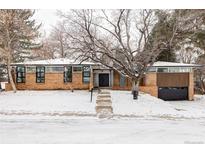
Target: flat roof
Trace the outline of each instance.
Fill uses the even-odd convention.
[[[18,63],[12,63],[11,65],[15,66],[16,65],[81,65],[79,64],[86,65],[100,65],[102,64],[98,63],[86,61],[81,62],[81,61],[73,59],[71,60],[72,59],[63,58],[60,58],[56,59],[41,60],[35,61],[29,61]],[[170,62],[162,61],[158,61],[154,63],[151,67],[200,67],[203,65],[193,64],[180,63]]]

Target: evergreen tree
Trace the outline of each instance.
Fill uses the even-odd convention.
[[[156,61],[165,61],[172,62],[176,62],[176,56],[174,51],[173,50],[169,50],[165,49],[166,50],[162,50],[156,59]]]
[[[174,32],[173,32],[175,24],[176,24],[176,20],[175,19],[172,15],[172,13],[165,10],[156,10],[155,13],[158,19],[158,21],[155,25],[153,29],[152,34],[153,39],[159,39],[164,42],[165,46],[165,47],[160,49],[162,50],[160,51],[158,56],[156,59],[156,61],[164,61],[175,62],[176,60],[176,56],[174,51],[175,39],[171,39]]]
[[[16,92],[16,88],[11,74],[12,69],[11,68],[11,63],[13,62],[22,61],[28,56],[28,52],[26,52],[37,46],[33,43],[33,40],[39,36],[38,30],[40,26],[41,25],[36,25],[36,21],[30,18],[34,15],[34,11],[30,10],[22,10],[14,9],[16,10],[7,9],[3,9],[1,10],[0,11],[0,52],[1,58],[5,60],[6,63],[8,68],[8,72],[9,80],[11,84],[14,91],[15,92]]]

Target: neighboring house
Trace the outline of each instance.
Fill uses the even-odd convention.
[[[131,90],[131,84],[130,80],[126,77],[121,75],[117,71],[106,68],[99,64],[88,62],[79,63],[66,59],[54,59],[52,60],[46,60],[12,64],[13,68],[13,76],[17,89],[22,90],[43,90],[66,89],[82,89],[103,88],[108,88],[118,90]],[[165,100],[193,100],[194,92],[193,68],[198,67],[199,65],[164,62],[155,62],[153,66],[151,66],[145,76],[140,83],[140,90],[147,93]],[[6,91],[11,90],[11,86],[8,82],[6,85]]]

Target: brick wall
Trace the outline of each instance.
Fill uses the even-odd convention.
[[[27,73],[26,76],[26,83],[16,83],[16,86],[18,90],[42,90],[65,89],[90,89],[91,86],[92,88],[92,81],[91,79],[91,83],[83,83],[82,76],[82,72],[77,73],[73,72],[72,81],[73,82],[64,83],[64,74],[62,73],[45,73],[45,83],[36,83],[36,74],[34,73]],[[12,89],[10,83],[6,84],[6,89],[7,91]]]
[[[192,72],[193,73],[189,73],[189,81],[188,94],[188,98],[189,100],[193,100],[194,98],[194,73]]]
[[[151,73],[147,73],[145,76],[144,81],[144,85],[147,86],[157,86],[157,73],[149,72]]]
[[[132,86],[131,82],[127,77],[125,81],[125,86],[123,87],[120,86],[120,74],[116,71],[114,71],[113,74],[113,85],[112,89],[115,90],[131,90]]]
[[[145,93],[147,93],[153,96],[158,97],[158,87],[156,86],[141,86],[140,85],[139,90]]]
[[[17,89],[22,90],[41,90],[66,89],[89,89],[93,88],[93,75],[92,71],[91,74],[90,83],[83,83],[82,78],[82,72],[73,72],[72,81],[73,82],[68,83],[64,83],[64,77],[63,73],[46,73],[45,76],[45,83],[36,83],[36,74],[34,73],[27,73],[26,76],[26,83],[16,83],[16,85]],[[157,77],[157,73],[148,73],[143,80],[144,80],[143,87],[142,84],[139,88],[139,90],[149,94],[153,96],[158,97]],[[132,86],[131,81],[127,78],[126,77],[126,82],[124,87],[120,87],[120,75],[117,71],[113,71],[113,85],[112,89],[117,90],[131,90]],[[193,73],[189,73],[189,83],[188,90],[189,100],[193,100],[194,94],[194,86]],[[6,84],[5,86],[5,90],[7,91],[12,89],[10,84]]]

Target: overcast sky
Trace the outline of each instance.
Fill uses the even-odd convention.
[[[37,23],[42,23],[42,25],[41,30],[44,35],[45,31],[47,36],[48,35],[53,25],[54,27],[56,23],[59,19],[60,18],[56,15],[56,11],[58,10],[46,9],[42,9],[40,10],[36,10],[36,11],[33,17],[34,18],[36,19]]]

